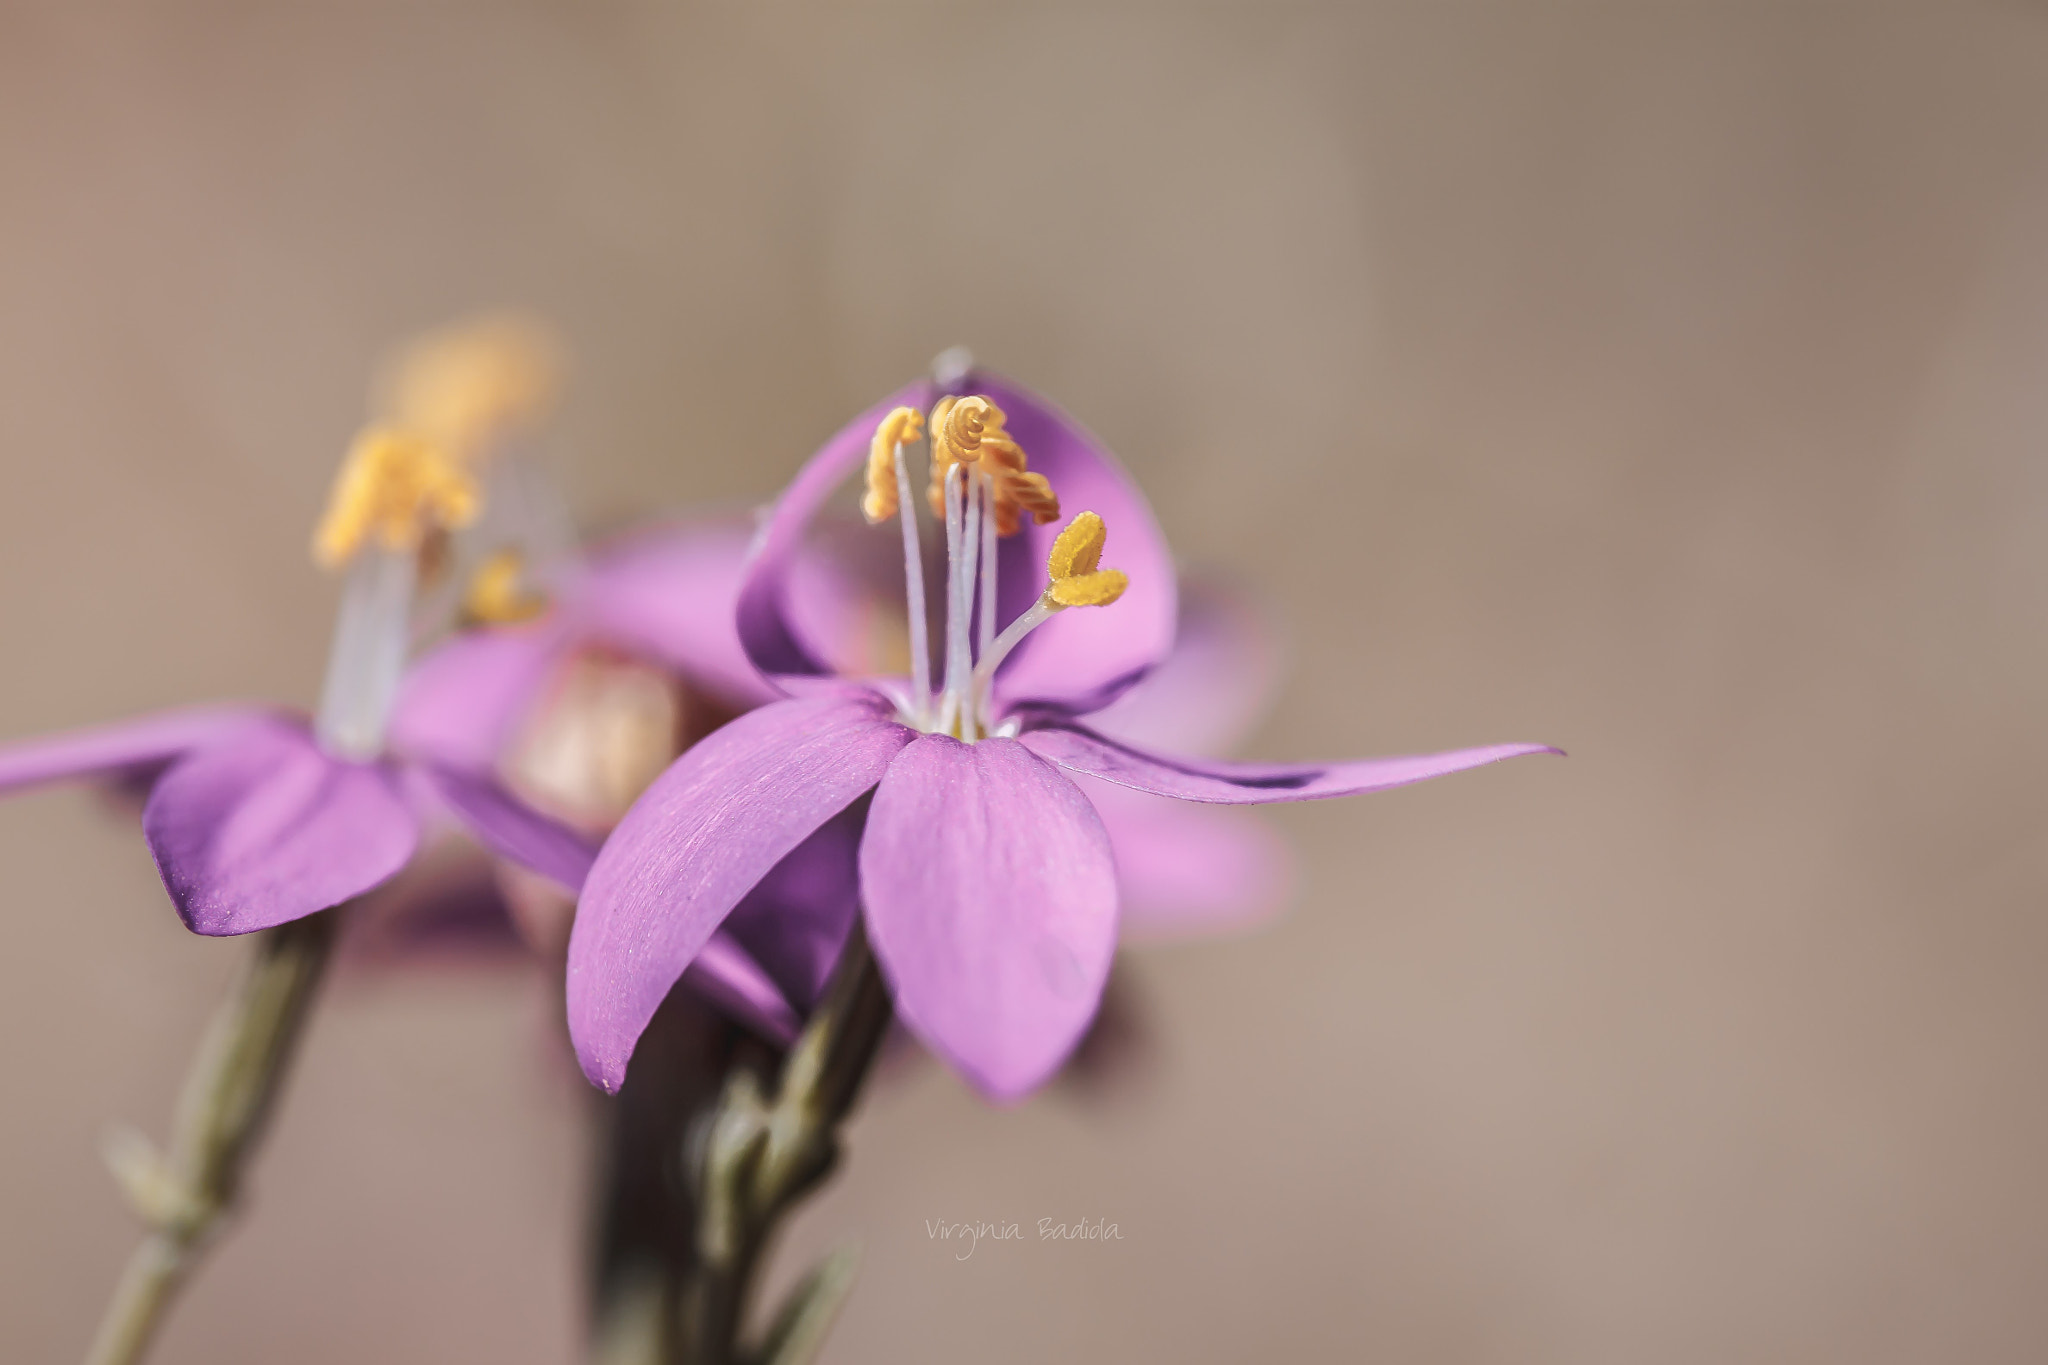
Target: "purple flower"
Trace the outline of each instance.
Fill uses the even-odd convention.
[[[921,381],[853,420],[808,462],[765,520],[738,603],[739,632],[750,659],[788,695],[741,717],[680,757],[635,804],[606,843],[587,881],[569,949],[568,1002],[572,1035],[587,1076],[616,1089],[639,1036],[673,982],[762,878],[827,823],[861,817],[856,876],[867,933],[906,1026],[987,1094],[1005,1100],[1030,1092],[1056,1069],[1088,1025],[1102,993],[1118,933],[1117,873],[1108,831],[1075,775],[1157,795],[1220,806],[1301,800],[1379,790],[1545,748],[1509,744],[1422,756],[1327,764],[1243,764],[1165,756],[1085,725],[1166,658],[1174,638],[1177,596],[1170,558],[1141,495],[1096,442],[1038,398],[987,375],[969,374],[944,391]],[[805,529],[834,490],[866,459],[869,519],[902,518],[911,639],[909,677],[838,676],[791,594]],[[905,453],[931,403],[931,499],[948,532],[942,641],[927,649],[923,557]],[[1099,564],[1108,526],[1117,529],[1119,571]],[[1055,536],[1059,501],[1089,508]]]
[[[313,543],[315,559],[346,574],[326,680],[316,719],[256,706],[182,711],[0,748],[0,791],[81,776],[145,787],[143,832],[177,912],[195,933],[229,936],[270,928],[357,898],[390,881],[415,858],[428,823],[451,817],[491,852],[575,893],[594,858],[598,839],[529,805],[434,725],[432,702],[450,705],[450,692],[421,685],[400,732],[388,736],[416,623],[422,579],[451,566],[444,588],[469,584],[471,600],[519,607],[519,560],[499,547],[533,540],[532,527],[506,526],[508,503],[517,522],[521,498],[484,495],[517,491],[504,449],[546,404],[555,377],[551,344],[533,326],[492,317],[428,337],[403,356],[381,401],[383,416],[360,435],[344,461]],[[660,631],[661,612],[634,609],[629,571],[617,591],[585,594],[533,632],[466,640],[453,705],[488,708],[494,695],[516,694],[522,675],[512,664],[546,632],[613,626],[632,640],[636,625],[665,643],[730,636],[733,583],[705,610],[722,622],[716,631]],[[782,990],[746,952],[722,935],[699,957],[692,975],[775,1037],[792,1036],[796,1017]],[[692,659],[698,674],[758,692],[761,685],[730,642],[724,659]],[[479,538],[493,553],[478,561]]]

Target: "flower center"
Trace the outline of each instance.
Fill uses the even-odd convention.
[[[996,729],[992,695],[994,670],[1029,632],[1064,609],[1113,604],[1128,584],[1123,572],[1098,568],[1107,528],[1094,512],[1083,512],[1057,536],[1048,561],[1048,586],[1035,603],[998,634],[995,628],[998,542],[1019,532],[1026,517],[1043,526],[1059,518],[1058,498],[1045,475],[1029,471],[1027,455],[1007,431],[1005,413],[985,396],[943,397],[926,416],[909,407],[893,409],[879,424],[870,448],[863,511],[873,525],[898,516],[902,527],[910,640],[910,692],[898,702],[904,723],[971,743]],[[943,681],[935,696],[931,681],[922,553],[904,448],[929,432],[927,503],[946,536],[947,556]]]

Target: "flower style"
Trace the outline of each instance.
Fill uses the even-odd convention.
[[[811,459],[765,519],[738,602],[739,636],[753,664],[785,693],[686,751],[632,807],[603,848],[586,882],[569,950],[568,1001],[572,1035],[587,1076],[608,1090],[618,1087],[637,1039],[672,984],[759,880],[828,821],[862,815],[857,882],[865,929],[904,1023],[987,1095],[1003,1101],[1029,1093],[1058,1067],[1094,1015],[1118,934],[1119,898],[1110,835],[1074,775],[1180,800],[1229,805],[1312,799],[1380,790],[1547,748],[1519,743],[1420,756],[1325,764],[1242,764],[1163,756],[1083,724],[1145,677],[1172,646],[1177,602],[1171,562],[1140,493],[1092,438],[1032,394],[972,371],[950,385],[919,381],[853,420]],[[900,518],[911,641],[908,677],[836,675],[792,592],[805,529],[841,481],[865,462],[869,519]],[[923,555],[905,449],[929,432],[931,505],[946,529],[941,642],[928,648]],[[1109,525],[1118,527],[1120,568],[1102,567]],[[1055,534],[1060,501],[1088,508]]]

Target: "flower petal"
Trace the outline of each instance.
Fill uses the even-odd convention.
[[[0,746],[0,792],[73,778],[151,774],[191,752],[245,727],[273,722],[277,713],[258,707],[196,707],[159,713],[127,721],[76,730]]]
[[[1071,722],[1056,722],[1024,734],[1019,742],[1061,767],[1139,790],[1191,801],[1228,804],[1258,804],[1307,800],[1359,794],[1405,785],[1522,755],[1563,752],[1548,745],[1508,744],[1427,754],[1322,764],[1252,764],[1155,755],[1098,734]]]
[[[640,533],[599,551],[571,591],[570,608],[588,634],[669,667],[727,704],[743,710],[777,698],[745,656],[735,625],[735,607],[744,572],[750,533],[744,525],[707,521]]]
[[[439,767],[479,773],[491,772],[552,666],[574,637],[559,611],[542,620],[519,626],[475,629],[455,636],[425,656],[407,672],[388,728],[391,748]]]
[[[1061,500],[1062,522],[1041,526],[1030,524],[1000,544],[998,630],[1028,608],[1046,588],[1046,560],[1062,524],[1083,510],[1101,515],[1109,531],[1104,563],[1127,573],[1130,585],[1112,606],[1064,611],[1031,633],[998,670],[995,691],[1009,705],[1046,705],[1084,714],[1106,705],[1166,657],[1174,640],[1177,588],[1172,556],[1142,493],[1114,457],[1071,418],[1027,390],[982,370],[968,376],[959,391],[986,395],[1006,412],[1007,428],[1029,457],[1031,469],[1046,475]]]
[[[597,855],[597,842],[526,805],[492,778],[424,764],[418,766],[432,791],[488,851],[545,876],[573,894],[581,888]]]
[[[1002,1100],[1018,1098],[1048,1079],[1076,1044],[1096,1011],[1113,957],[1117,923],[1116,878],[1109,838],[1093,808],[1071,781],[1013,740],[992,739],[968,746],[946,736],[927,735],[905,749],[884,775],[874,799],[860,853],[861,890],[873,945],[905,1024],[985,1093]]]
[[[886,412],[901,404],[924,408],[933,400],[933,385],[920,379],[879,402],[840,429],[808,461],[778,499],[758,531],[739,595],[736,616],[740,639],[749,660],[765,676],[783,686],[793,679],[830,675],[830,663],[803,636],[793,619],[789,598],[791,576],[801,556],[805,532],[812,519],[845,479],[865,461],[873,433]]]
[[[1139,747],[1205,755],[1223,754],[1241,741],[1267,710],[1278,680],[1278,647],[1269,624],[1251,601],[1219,585],[1182,577],[1177,631],[1170,654],[1145,679],[1106,708],[1088,716],[1087,725],[1096,732]]]
[[[721,931],[712,935],[682,974],[683,981],[698,993],[776,1043],[786,1045],[794,1040],[800,1027],[798,1016],[774,981],[731,935]]]
[[[331,758],[299,727],[275,722],[248,726],[186,756],[163,774],[144,809],[143,828],[166,888],[189,929],[208,935],[238,934],[268,928],[341,903],[384,882],[407,864],[418,842],[418,824],[389,768]]]
[[[1121,896],[1121,936],[1124,941],[1155,941],[1247,929],[1264,921],[1281,909],[1293,882],[1292,854],[1268,822],[1251,812],[1187,804],[1098,780],[1083,779],[1078,784],[1097,810],[1112,841]]]
[[[672,985],[746,893],[816,829],[871,788],[914,733],[890,720],[888,703],[865,691],[778,702],[742,716],[685,752],[636,802],[606,843],[586,882],[570,942],[566,998],[572,1035],[586,1075],[609,1091],[618,1088],[637,1040]]]
[[[740,902],[726,921],[726,932],[758,961],[792,1001],[807,1009],[821,996],[859,910],[857,855],[869,803],[862,798],[826,822],[771,869]]]

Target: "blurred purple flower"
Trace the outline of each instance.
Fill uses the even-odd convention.
[[[1224,805],[1317,799],[1401,785],[1545,748],[1523,744],[1338,764],[1251,765],[1166,757],[1080,722],[1110,708],[1170,654],[1178,611],[1172,562],[1142,496],[1095,441],[1040,399],[989,376],[969,374],[948,393],[982,395],[944,411],[948,458],[936,462],[934,498],[949,527],[944,692],[929,691],[921,557],[901,445],[940,388],[920,381],[853,420],[807,463],[764,522],[738,601],[739,634],[749,659],[787,695],[736,720],[681,756],[634,805],[606,843],[586,883],[568,954],[570,1029],[587,1076],[616,1090],[638,1038],[671,986],[763,877],[820,830],[863,812],[856,871],[867,932],[905,1024],[978,1087],[998,1100],[1022,1096],[1053,1073],[1091,1021],[1108,975],[1118,930],[1117,868],[1106,823],[1070,773],[1153,795]],[[871,519],[903,511],[911,678],[848,675],[807,618],[801,584],[804,531],[830,495],[867,457]],[[1057,537],[1045,523],[1017,527],[1020,552],[997,557],[1001,481],[1021,469],[1028,450],[1034,477],[1085,513]],[[1105,524],[1117,527],[1120,571],[1098,569]],[[973,439],[987,440],[987,464],[972,463]],[[997,438],[1008,438],[1009,465],[996,464]],[[978,623],[980,665],[969,657]]]

